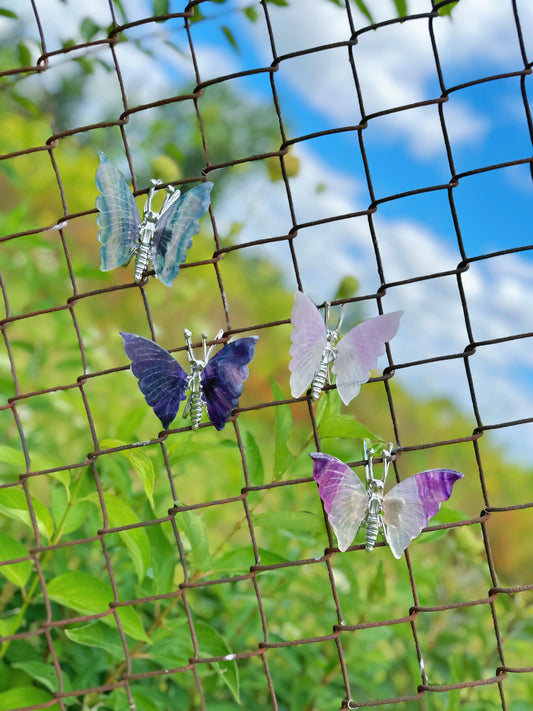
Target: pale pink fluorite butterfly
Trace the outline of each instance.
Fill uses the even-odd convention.
[[[317,308],[309,298],[301,292],[296,292],[291,317],[293,328],[291,335],[292,345],[290,349],[291,360],[289,366],[291,372],[290,383],[292,396],[298,398],[311,386],[311,397],[316,401],[329,377],[329,365],[332,364],[332,371],[336,376],[336,386],[342,400],[346,405],[359,393],[361,385],[369,380],[371,370],[376,369],[378,357],[385,354],[385,343],[392,339],[397,332],[402,311],[397,311],[372,318],[354,327],[337,343],[342,316],[335,330],[328,327],[328,304],[326,304],[326,314],[324,320]]]

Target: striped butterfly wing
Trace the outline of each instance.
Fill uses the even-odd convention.
[[[185,261],[187,252],[192,245],[192,237],[200,231],[199,219],[205,215],[209,208],[210,202],[210,194],[213,186],[212,182],[205,182],[193,188],[182,195],[161,215],[155,227],[152,251],[152,261],[156,275],[166,286],[170,287],[179,272],[181,264]]]
[[[96,186],[100,193],[96,200],[96,206],[99,211],[97,222],[100,228],[97,237],[102,245],[100,249],[101,271],[108,271],[127,263],[136,250],[136,245],[141,221],[134,197],[126,181],[120,172],[112,162],[104,153],[100,152],[100,164],[96,174]]]

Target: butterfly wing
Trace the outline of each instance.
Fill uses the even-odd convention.
[[[181,401],[185,399],[188,381],[187,373],[167,351],[154,342],[138,335],[122,332],[120,334],[124,340],[124,347],[126,354],[132,362],[131,369],[134,375],[138,378],[140,391],[144,394],[146,401],[153,409],[166,430],[177,414]]]
[[[208,362],[201,374],[203,397],[205,401],[209,418],[217,430],[222,430],[233,409],[238,405],[238,400],[243,390],[243,384],[249,374],[249,370],[247,366],[253,358],[258,337],[252,336],[230,342],[215,354]]]
[[[102,244],[100,249],[101,265],[101,271],[109,271],[127,262],[134,253],[141,223],[139,213],[132,193],[125,179],[113,163],[104,153],[100,152],[100,164],[96,174],[96,187],[101,193],[96,199],[96,206],[99,211],[97,222],[100,228],[97,237]]]
[[[296,292],[291,317],[293,328],[291,335],[292,345],[289,352],[292,358],[289,364],[291,393],[294,398],[300,397],[307,389],[311,383],[316,372],[319,367],[327,340],[325,324],[320,312],[309,298],[302,292]]]
[[[365,488],[353,470],[340,460],[333,456],[322,453],[310,453],[313,460],[313,476],[318,485],[319,493],[324,505],[328,518],[337,538],[339,550],[344,551],[350,546],[365,518],[368,502],[368,498]]]
[[[382,506],[384,513],[385,537],[395,557],[400,558],[403,552],[412,540],[417,537],[433,516],[439,511],[441,503],[449,499],[454,485],[457,480],[463,477],[462,473],[454,470],[436,469],[423,472],[409,477],[392,488],[384,498]]]
[[[375,317],[364,322],[351,329],[337,345],[337,355],[331,370],[336,374],[336,386],[342,400],[346,406],[359,393],[361,385],[369,380],[371,370],[374,370],[377,366],[378,357],[385,354],[385,343],[392,339],[397,332],[402,311],[397,311]]]
[[[199,232],[199,219],[205,215],[210,206],[210,193],[213,186],[212,182],[205,182],[193,188],[180,196],[160,218],[156,225],[154,233],[152,262],[157,276],[166,286],[170,287],[178,273],[181,265],[185,261],[187,250],[192,246],[192,236]]]

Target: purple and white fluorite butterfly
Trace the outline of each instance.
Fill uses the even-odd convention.
[[[190,331],[184,330],[191,371],[188,375],[178,362],[164,349],[154,342],[135,334],[121,332],[126,354],[131,360],[131,370],[139,381],[139,388],[166,430],[177,414],[181,401],[189,397],[182,417],[190,416],[192,429],[198,428],[205,404],[209,418],[217,430],[222,430],[233,409],[238,405],[238,400],[243,390],[243,384],[249,374],[248,364],[253,360],[257,336],[242,338],[228,343],[210,358],[214,343],[208,350],[206,344],[207,336],[202,333],[203,359],[196,359],[192,350]],[[214,340],[222,336],[222,329]]]
[[[445,469],[435,469],[413,475],[396,485],[384,496],[383,491],[391,457],[391,451],[383,451],[384,473],[381,479],[374,477],[372,466],[373,450],[369,450],[366,468],[366,489],[352,469],[336,457],[322,453],[310,453],[313,460],[313,474],[330,523],[337,537],[339,550],[344,552],[351,544],[361,526],[365,523],[366,533],[365,548],[372,551],[381,530],[394,555],[398,559],[410,543],[439,511],[441,503],[449,499],[455,482],[464,476],[461,472]]]
[[[325,316],[323,320],[318,309],[308,297],[301,292],[296,292],[291,317],[293,328],[291,335],[292,345],[290,349],[291,360],[289,366],[291,372],[290,383],[292,396],[298,399],[311,385],[311,398],[316,401],[329,378],[329,367],[332,363],[332,371],[336,376],[336,386],[342,400],[346,405],[359,393],[361,385],[369,380],[371,370],[376,369],[378,357],[385,354],[385,343],[392,339],[397,332],[402,311],[398,311],[372,318],[352,328],[338,344],[337,342],[342,321],[342,315],[335,329],[329,328],[329,304],[326,303]]]
[[[171,186],[167,187],[163,203],[159,212],[152,210],[152,201],[161,184],[160,180],[151,180],[152,185],[144,207],[142,222],[134,197],[121,173],[106,155],[100,151],[100,164],[96,174],[96,185],[101,194],[96,198],[96,206],[99,211],[97,222],[100,228],[97,236],[102,245],[100,252],[102,271],[108,271],[125,264],[135,256],[134,280],[139,283],[151,263],[159,280],[169,288],[186,258],[187,250],[192,246],[192,236],[199,232],[199,219],[205,215],[210,206],[210,193],[213,186],[211,182],[202,183],[183,194]]]

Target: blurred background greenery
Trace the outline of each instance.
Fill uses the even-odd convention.
[[[240,404],[246,410],[220,433],[210,427],[168,435],[164,442],[100,455],[92,464],[86,457],[95,447],[78,379],[81,383],[101,450],[155,439],[161,426],[138,390],[122,348],[119,329],[151,336],[141,289],[132,285],[132,266],[105,274],[100,271],[95,213],[74,216],[62,230],[42,231],[65,214],[85,213],[94,207],[98,150],[104,150],[127,173],[119,128],[115,126],[66,135],[52,148],[63,196],[46,149],[0,160],[0,235],[19,235],[1,242],[5,341],[0,352],[1,404],[13,396],[47,390],[16,401],[16,419],[10,406],[1,410],[0,483],[16,485],[23,471],[54,470],[24,480],[32,497],[41,539],[36,543],[22,485],[0,489],[3,559],[25,558],[34,547],[78,542],[37,554],[42,581],[29,560],[1,567],[0,633],[24,635],[1,646],[0,710],[49,703],[60,686],[50,651],[53,646],[61,669],[62,691],[89,689],[119,681],[125,669],[123,643],[111,618],[51,628],[47,642],[41,623],[107,611],[112,592],[101,543],[95,536],[104,525],[95,474],[101,485],[111,528],[164,518],[173,504],[165,457],[181,504],[190,505],[238,496],[245,483],[237,436],[244,443],[249,481],[254,487],[312,476],[308,452],[315,450],[307,402],[254,409],[255,404],[288,399],[289,323],[258,329],[259,341]],[[197,680],[188,665],[195,652],[187,615],[194,620],[200,658],[255,651],[264,636],[250,566],[256,564],[243,502],[235,501],[175,515],[190,579],[200,584],[181,597],[136,603],[139,598],[173,593],[185,578],[171,521],[105,535],[105,542],[120,601],[131,601],[122,619],[134,674],[186,667],[182,672],[138,678],[130,683],[137,710],[194,709],[273,708],[260,656],[196,666]],[[256,575],[270,643],[329,636],[337,621],[327,565],[321,558],[329,540],[315,483],[306,481],[280,487],[253,490],[246,495],[263,564],[306,561],[305,565],[272,569]],[[354,625],[407,616],[414,603],[413,583],[420,606],[434,606],[485,599],[492,586],[479,524],[424,534],[408,549],[414,575],[384,547],[330,557],[344,623]],[[25,86],[24,74],[3,77],[0,153],[6,155],[45,144],[52,133],[70,128],[74,111],[84,100],[85,82],[98,66],[111,74],[112,66],[88,53],[71,62],[70,72],[51,89]],[[419,614],[416,627],[430,684],[447,684],[492,677],[500,663],[490,605]],[[215,266],[194,264],[212,258],[215,240],[207,217],[172,291],[152,278],[144,290],[158,342],[170,349],[183,347],[183,328],[215,334],[226,322]],[[409,622],[342,633],[340,639],[353,699],[360,701],[415,694],[421,677]],[[144,189],[153,175],[167,181],[197,176],[205,165],[201,131],[191,101],[172,107],[180,122],[169,121],[169,106],[151,110],[125,133],[134,155],[137,189]],[[266,655],[279,709],[337,709],[346,692],[334,640],[270,649]],[[289,319],[293,296],[277,263],[235,249],[218,261],[232,330]],[[210,162],[279,150],[279,129],[269,113],[226,88],[216,86],[199,99],[200,115],[209,129]],[[323,450],[352,462],[362,458],[356,423],[361,422],[382,442],[395,441],[385,385],[379,380],[364,386],[358,398],[337,412],[337,431],[328,430],[323,410],[340,406],[333,391],[316,405]],[[466,442],[403,453],[397,464],[400,477],[440,465],[466,473],[434,523],[460,521],[478,516],[484,505],[474,447]],[[403,445],[453,440],[472,435],[471,423],[450,401],[414,398],[393,379],[388,383]],[[487,524],[499,585],[525,584],[532,556],[527,546],[516,545],[530,530],[528,518],[515,513],[494,514]],[[478,446],[491,501],[503,506],[522,500],[526,474],[484,435]],[[531,637],[530,597],[502,595],[494,603],[508,665],[521,666]],[[494,684],[426,696],[403,704],[402,709],[502,709],[498,687]],[[64,699],[66,705],[115,710],[129,708],[125,690],[120,685],[112,692],[94,691]],[[0,52],[2,67],[29,65],[32,47],[15,37]],[[517,674],[508,685],[513,711],[532,708],[533,686]],[[215,220],[225,181],[250,169],[245,163],[215,172],[212,198]],[[357,276],[341,279],[335,298],[357,295]],[[272,181],[281,180],[278,158],[260,162]],[[238,243],[240,225],[234,223],[231,234],[222,235],[224,248]],[[89,41],[104,28],[87,24],[80,31]],[[353,324],[368,315],[352,306],[349,315]],[[235,576],[244,577],[204,587],[201,583]],[[174,93],[186,94],[195,87],[181,86]],[[104,120],[117,121],[112,106]]]

